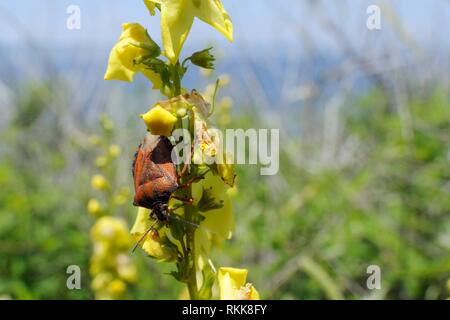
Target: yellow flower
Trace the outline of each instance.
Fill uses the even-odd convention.
[[[109,148],[108,151],[109,155],[114,158],[120,155],[121,151],[121,150],[120,146],[116,144],[112,144]]]
[[[108,158],[104,156],[98,156],[95,160],[95,164],[98,168],[102,168],[106,166],[108,163]]]
[[[109,216],[98,219],[91,230],[91,236],[94,246],[93,254],[91,257],[89,270],[92,278],[91,286],[95,293],[96,299],[119,299],[125,294],[126,288],[126,282],[134,282],[137,278],[137,270],[129,256],[129,252],[132,242],[126,224],[123,220]]]
[[[129,282],[135,282],[137,278],[137,271],[136,267],[131,260],[128,252],[118,255],[116,259],[117,261],[117,271],[118,275],[121,279],[126,281]]]
[[[104,244],[110,248],[121,249],[127,250],[131,245],[131,239],[128,233],[128,229],[124,221],[114,217],[106,216],[99,219],[94,225],[91,230],[91,236],[94,242],[105,243],[98,248],[103,247],[103,250],[97,250],[97,254],[103,253],[108,250],[104,248]]]
[[[146,113],[141,115],[141,117],[144,121],[149,131],[154,135],[170,136],[171,133],[177,120],[175,116],[157,104],[155,107],[154,107]]]
[[[161,8],[161,26],[164,49],[164,53],[170,60],[173,64],[177,61],[183,45],[189,33],[195,17],[209,24],[222,33],[229,41],[233,41],[233,26],[229,16],[219,0],[151,0],[149,1],[144,1],[151,13],[154,13],[154,6],[149,5],[149,2],[160,4]]]
[[[102,272],[102,273],[97,274],[93,279],[91,283],[91,288],[95,291],[99,291],[103,289],[110,283],[112,279],[112,275],[111,274],[106,272]]]
[[[164,227],[158,231],[155,229],[146,236],[139,244],[146,253],[152,257],[159,260],[164,261],[173,261],[177,256],[177,248],[172,246],[165,234],[168,228]],[[137,216],[135,223],[131,231],[132,236],[134,237],[135,241],[139,241],[144,234],[152,224],[154,222],[149,219],[149,210],[144,208],[139,207]]]
[[[231,97],[226,96],[225,98],[224,96],[220,102],[220,107],[221,107],[223,111],[227,111],[232,108],[233,102],[233,101]]]
[[[221,87],[228,86],[230,84],[231,80],[230,76],[227,74],[221,74],[219,77],[219,83]]]
[[[100,203],[97,199],[93,198],[89,200],[87,206],[89,214],[90,213],[95,216],[102,212],[102,207]]]
[[[107,114],[103,113],[100,117],[100,123],[102,127],[105,131],[110,132],[114,129],[114,123],[110,117]]]
[[[126,283],[119,279],[114,279],[108,286],[108,290],[110,291],[112,298],[119,298],[125,293],[126,289]]]
[[[195,231],[196,258],[199,269],[203,269],[207,262],[212,245],[219,246],[226,240],[231,238],[235,225],[231,201],[227,193],[228,186],[217,176],[208,173],[202,181],[192,184],[192,194],[194,201],[194,205],[199,205],[200,214],[206,218],[200,224],[199,228]]]
[[[91,182],[92,189],[93,188],[99,190],[106,190],[109,186],[108,182],[104,176],[100,174],[96,174],[92,177]]]
[[[114,201],[116,205],[123,205],[129,201],[130,195],[130,191],[128,187],[122,187],[119,191],[114,197]]]
[[[202,221],[201,226],[211,233],[213,237],[213,241],[219,244],[224,240],[230,239],[235,226],[231,201],[227,193],[228,186],[223,183],[220,178],[209,173],[199,183],[193,184],[192,188],[202,188],[202,197],[200,200],[200,204],[205,197],[211,198],[216,205],[217,203],[220,207],[208,210],[206,210],[200,207],[201,214],[206,218]]]
[[[218,274],[219,290],[220,300],[259,300],[260,298],[259,294],[252,284],[246,282],[248,270],[244,269],[231,268],[227,267],[220,268]]]
[[[134,23],[127,23],[123,24],[123,31],[118,42],[111,51],[107,69],[104,78],[107,80],[118,80],[131,82],[137,72],[142,72],[153,84],[153,88],[158,89],[161,87],[161,80],[159,75],[140,64],[135,64],[135,61],[144,57],[149,56],[159,55],[159,48],[148,35],[146,30],[140,24]]]
[[[95,135],[91,135],[88,139],[88,140],[91,145],[96,146],[100,144],[101,140],[99,136]]]

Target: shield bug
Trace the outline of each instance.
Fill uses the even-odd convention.
[[[179,176],[177,176],[176,167],[171,158],[171,154],[173,147],[171,143],[167,137],[147,134],[135,154],[132,169],[135,190],[134,205],[146,208],[151,210],[150,215],[156,218],[154,222],[141,238],[136,244],[133,251],[152,229],[157,222],[168,223],[171,217],[169,213],[168,203],[171,197],[180,200],[185,203],[191,203],[192,199],[185,199],[172,195],[175,191],[188,185],[179,185]],[[198,225],[172,216],[176,219],[198,228]],[[186,168],[186,164],[181,171],[180,175],[182,175]]]
[[[167,137],[147,134],[135,155],[132,168],[134,182],[135,194],[133,205],[143,207],[151,210],[158,220],[165,222],[168,220],[168,203],[171,196],[178,188],[176,168],[171,158],[172,145]]]

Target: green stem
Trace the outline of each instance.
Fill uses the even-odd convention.
[[[186,250],[187,248],[186,257],[186,265],[188,269],[187,272],[187,284],[191,300],[198,300],[198,291],[196,274],[195,247],[195,229],[187,225],[186,229]],[[185,219],[190,222],[194,222],[193,218],[195,214],[195,210],[192,206],[188,205],[185,208]],[[192,197],[191,187],[189,187],[187,191],[187,196]]]
[[[182,273],[186,275],[186,282],[190,297],[193,300],[199,300],[196,274],[195,247],[195,229],[190,226],[185,226],[185,237],[186,245],[182,245],[183,255],[184,261],[183,265],[186,270]],[[170,65],[170,69],[172,84],[171,93],[172,97],[181,95],[181,81],[182,75],[180,75],[180,63],[178,62],[174,65]],[[184,206],[185,219],[189,222],[196,223],[195,218],[196,211],[194,207],[190,205]],[[183,193],[185,198],[192,199],[192,189],[190,185]]]
[[[171,66],[172,79],[173,85],[173,96],[176,96],[181,95],[181,77],[179,71],[179,62],[175,63],[177,64]]]

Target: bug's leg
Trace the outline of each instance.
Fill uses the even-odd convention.
[[[185,183],[180,185],[179,185],[178,189],[184,189],[188,187],[193,183],[201,180],[205,178],[205,177],[206,172],[205,174],[204,174],[200,176],[194,177]]]
[[[181,183],[181,179],[184,174],[186,171],[189,164],[191,160],[192,155],[194,150],[194,143],[191,143],[191,148],[189,156],[190,161],[189,162],[185,162],[180,172],[177,177],[177,181],[180,186]]]
[[[188,164],[186,163],[185,162],[180,172],[177,176],[177,182],[180,186],[181,182],[181,179],[185,172],[187,168]]]
[[[193,203],[193,199],[191,198],[186,198],[173,195],[171,195],[171,198],[182,201],[185,204],[191,204]]]

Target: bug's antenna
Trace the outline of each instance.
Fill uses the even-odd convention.
[[[196,228],[200,227],[199,226],[199,225],[189,221],[183,219],[178,217],[179,216],[174,215],[170,215],[169,217],[174,219],[180,222],[187,224]]]
[[[145,232],[141,237],[136,243],[133,248],[131,252],[132,254],[135,251],[138,246],[142,241],[154,227],[155,225],[158,221],[157,218],[152,224]]]

